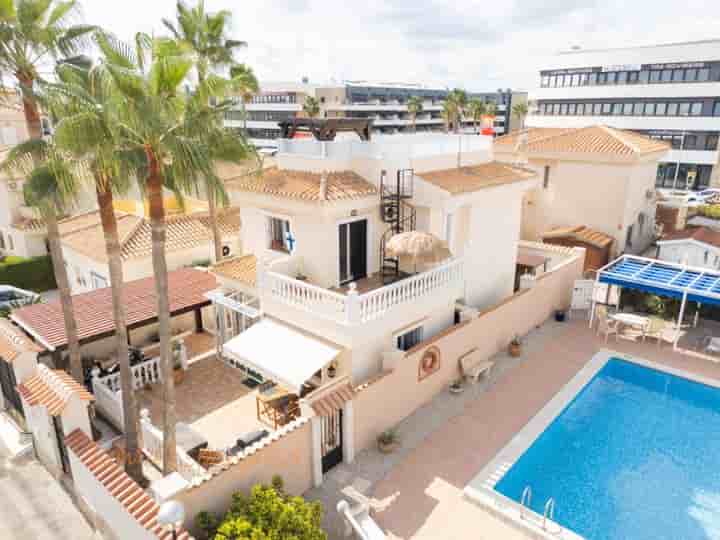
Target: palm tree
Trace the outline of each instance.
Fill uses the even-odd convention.
[[[184,54],[192,60],[197,75],[199,86],[203,87],[211,74],[225,67],[230,67],[231,75],[238,86],[242,87],[243,97],[254,87],[257,92],[257,82],[251,69],[244,66],[235,65],[234,53],[239,49],[247,46],[247,42],[229,39],[228,32],[232,16],[230,11],[224,10],[214,13],[206,13],[204,0],[200,0],[194,8],[189,7],[181,0],[177,2],[176,24],[164,17],[163,23],[170,31],[180,54]],[[216,262],[223,258],[222,241],[217,222],[216,195],[207,187],[206,193]]]
[[[527,102],[520,102],[513,106],[512,111],[513,115],[520,121],[520,129],[524,129],[524,124],[525,118],[528,113],[528,106]]]
[[[318,116],[320,112],[320,106],[319,102],[315,97],[311,96],[306,96],[303,106],[303,110],[306,115],[310,118],[314,118]]]
[[[70,23],[77,18],[79,8],[76,0],[61,1],[57,0],[0,0],[0,72],[12,73],[22,88],[24,112],[31,138],[40,138],[42,134],[38,106],[33,96],[34,84],[40,77],[40,66],[61,57],[70,57],[77,54],[85,47],[89,33],[94,30],[94,26]]]
[[[486,107],[484,102],[478,98],[474,98],[469,101],[468,106],[468,111],[473,121],[476,133],[479,133],[478,124],[486,111]]]
[[[418,114],[422,113],[423,109],[423,103],[422,99],[418,96],[411,96],[407,101],[407,109],[410,116],[413,132],[416,132],[416,120]]]
[[[454,131],[457,132],[461,125],[461,121],[467,105],[467,94],[465,90],[456,88],[449,92],[445,102],[450,104],[449,111],[452,115],[451,121],[454,127]]]
[[[58,224],[58,218],[64,215],[74,202],[79,186],[78,176],[52,143],[39,139],[32,139],[17,145],[10,150],[1,166],[3,170],[19,172],[27,179],[24,189],[24,196],[26,204],[37,209],[45,221],[52,264],[59,293],[60,305],[63,313],[64,327],[67,338],[70,363],[70,373],[79,383],[84,380],[77,328],[67,271],[62,254]]]
[[[239,96],[242,107],[243,119],[243,132],[247,134],[247,118],[246,105],[254,95],[258,93],[260,88],[258,81],[254,73],[253,69],[245,64],[239,63],[230,67],[230,74],[233,91]]]
[[[114,193],[125,194],[129,187],[129,179],[137,166],[137,155],[122,154],[118,151],[119,147],[113,100],[118,98],[112,92],[108,74],[97,66],[79,67],[67,65],[56,68],[58,83],[44,85],[43,94],[49,110],[58,118],[54,138],[57,145],[67,151],[83,164],[94,184],[108,260],[117,355],[119,365],[126,446],[125,471],[142,486],[144,482],[139,439],[138,415],[129,356],[126,310],[123,300],[124,281],[120,242],[113,202]]]
[[[449,133],[451,127],[455,116],[455,106],[451,103],[446,100],[442,106],[441,117],[443,118],[445,127],[445,132]]]
[[[152,244],[152,258],[157,298],[161,361],[164,381],[163,390],[164,409],[163,414],[164,445],[163,452],[163,473],[168,474],[177,468],[175,427],[176,421],[173,369],[170,347],[170,316],[165,248],[166,228],[163,189],[167,187],[178,193],[197,191],[201,182],[210,183],[218,192],[223,188],[214,171],[213,158],[219,154],[226,158],[234,153],[246,152],[245,145],[228,131],[220,128],[222,115],[231,107],[230,101],[217,106],[208,104],[207,96],[213,91],[201,84],[192,95],[184,95],[180,88],[193,68],[193,62],[183,55],[164,54],[158,44],[145,35],[137,35],[135,49],[106,34],[99,34],[97,39],[102,55],[102,64],[109,74],[119,98],[115,100],[113,115],[117,124],[117,144],[120,152],[130,155],[141,155],[142,165],[138,171],[138,178],[148,199]],[[212,139],[221,150],[210,150],[209,143]]]

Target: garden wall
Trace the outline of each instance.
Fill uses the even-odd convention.
[[[574,281],[582,277],[585,250],[580,249],[574,257],[538,278],[532,288],[522,290],[500,303],[480,313],[476,318],[454,326],[408,351],[397,363],[393,370],[383,373],[357,388],[357,394],[353,401],[355,430],[355,450],[359,451],[374,445],[377,435],[383,431],[396,425],[439,393],[446,390],[449,384],[460,376],[459,358],[476,348],[482,357],[488,359],[506,347],[515,335],[522,336],[541,324],[559,307],[569,307]],[[430,347],[436,347],[440,353],[440,365],[438,370],[420,380],[420,363],[425,353]]]

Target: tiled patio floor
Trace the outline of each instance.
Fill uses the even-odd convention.
[[[666,345],[660,349],[653,343],[615,342],[612,338],[608,344],[588,329],[585,320],[567,323],[548,322],[526,337],[523,356],[516,360],[499,353],[490,381],[471,387],[458,397],[443,393],[398,426],[404,449],[386,458],[374,450],[361,452],[352,466],[343,465],[330,473],[322,489],[311,491],[308,495],[323,501],[326,506],[326,527],[333,539],[340,539],[343,527],[334,509],[342,486],[352,483],[386,505],[385,510],[375,513],[375,519],[391,539],[422,540],[458,540],[471,538],[475,540],[523,540],[530,537],[508,525],[462,497],[462,489],[528,421],[556,394],[599,349],[608,348],[720,380],[720,364],[676,353]]]
[[[193,363],[185,373],[184,381],[176,387],[176,403],[177,421],[189,424],[207,437],[211,448],[224,448],[233,445],[239,436],[262,427],[256,416],[255,392],[243,384],[244,376],[239,370],[227,366],[213,356]],[[163,406],[161,385],[155,385],[148,390],[137,391],[140,407],[149,409],[152,422],[156,426],[161,427]]]

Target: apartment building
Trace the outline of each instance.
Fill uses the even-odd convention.
[[[407,108],[407,100],[414,95],[423,99],[423,110],[415,117],[416,132],[441,131],[445,123],[442,117],[442,107],[449,90],[408,83],[372,83],[364,81],[349,81],[342,84],[314,85],[304,81],[300,83],[262,83],[260,92],[244,105],[239,101],[236,108],[226,115],[226,126],[237,128],[246,127],[251,141],[258,147],[276,147],[276,139],[281,135],[278,122],[303,115],[303,104],[307,96],[315,97],[320,105],[320,117],[368,118],[373,120],[373,134],[394,134],[413,131],[412,120]],[[494,128],[496,134],[501,135],[512,130],[519,119],[512,117],[512,108],[516,103],[527,102],[527,94],[506,89],[500,89],[495,92],[470,92],[467,97],[480,99],[487,103],[493,103],[496,108]],[[463,121],[464,127],[471,128],[474,120],[467,116]]]
[[[539,72],[539,86],[532,96],[534,104],[526,123],[532,127],[583,127],[602,124],[616,128],[633,130],[671,143],[672,149],[661,159],[657,169],[657,187],[699,190],[710,185],[713,168],[718,159],[718,135],[720,131],[720,40],[703,41],[612,49],[563,51],[554,57],[551,65]]]

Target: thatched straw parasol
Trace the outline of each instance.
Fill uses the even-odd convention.
[[[445,242],[428,233],[417,231],[409,231],[394,235],[386,244],[386,253],[392,257],[407,257],[411,258],[414,265],[421,263],[426,263],[430,264],[443,262],[452,256],[452,255]]]

